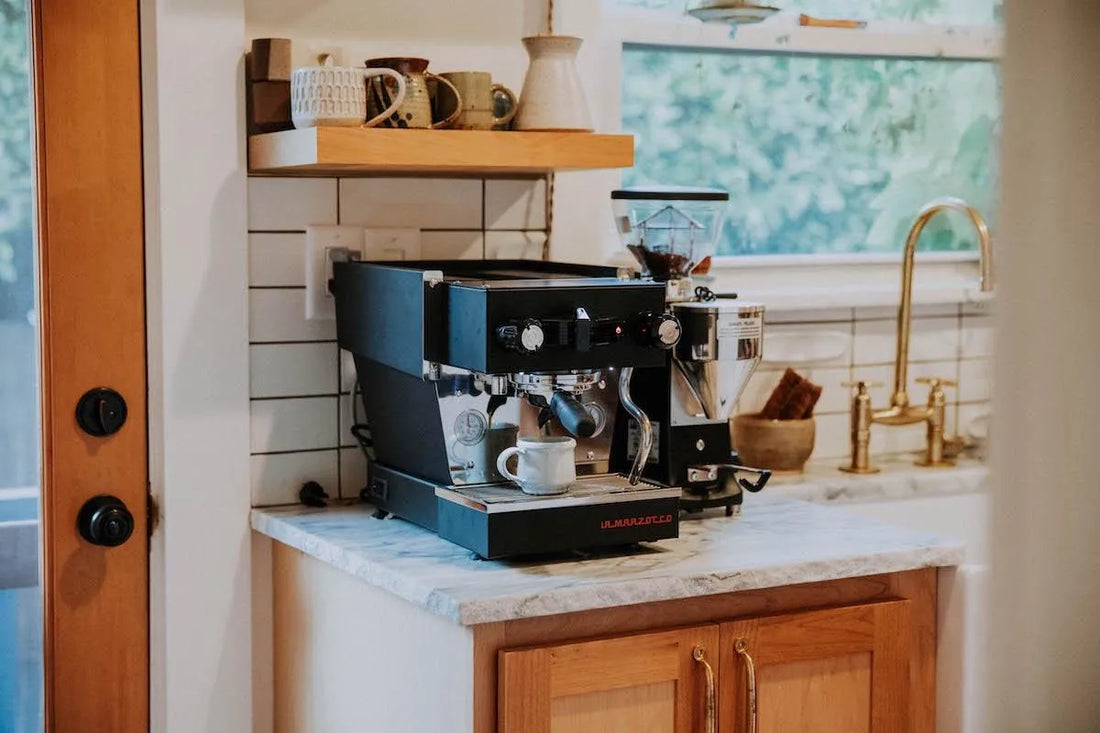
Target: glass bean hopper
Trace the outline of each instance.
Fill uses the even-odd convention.
[[[662,186],[615,190],[611,193],[612,207],[620,240],[639,262],[645,275],[659,281],[685,280],[705,258],[714,254],[729,200],[729,193],[718,189]]]

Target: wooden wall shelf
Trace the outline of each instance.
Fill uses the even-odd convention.
[[[254,135],[249,138],[249,173],[260,175],[345,176],[399,173],[497,176],[539,174],[555,170],[575,170],[631,167],[634,160],[634,143],[631,135],[552,132],[479,131],[321,127]]]

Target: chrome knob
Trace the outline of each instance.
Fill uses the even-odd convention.
[[[643,338],[653,346],[663,349],[670,349],[678,343],[682,334],[682,329],[679,319],[671,313],[663,313],[648,318],[643,328]]]
[[[541,350],[545,342],[545,332],[541,322],[532,318],[528,318],[516,323],[505,324],[496,329],[496,336],[499,343],[505,348],[524,354],[534,354]]]

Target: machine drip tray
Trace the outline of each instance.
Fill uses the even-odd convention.
[[[679,498],[682,490],[648,483],[644,481],[632,486],[624,476],[614,474],[579,478],[567,493],[541,496],[527,494],[511,483],[483,484],[461,488],[443,487],[435,489],[436,496],[441,500],[455,502],[476,510],[488,513],[513,512],[631,502],[649,499]]]

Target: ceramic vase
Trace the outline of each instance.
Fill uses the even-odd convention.
[[[523,37],[523,42],[531,60],[525,78],[513,127],[518,130],[573,131],[592,132],[593,128],[591,116],[576,63],[576,57],[583,41],[578,37],[550,35]]]

